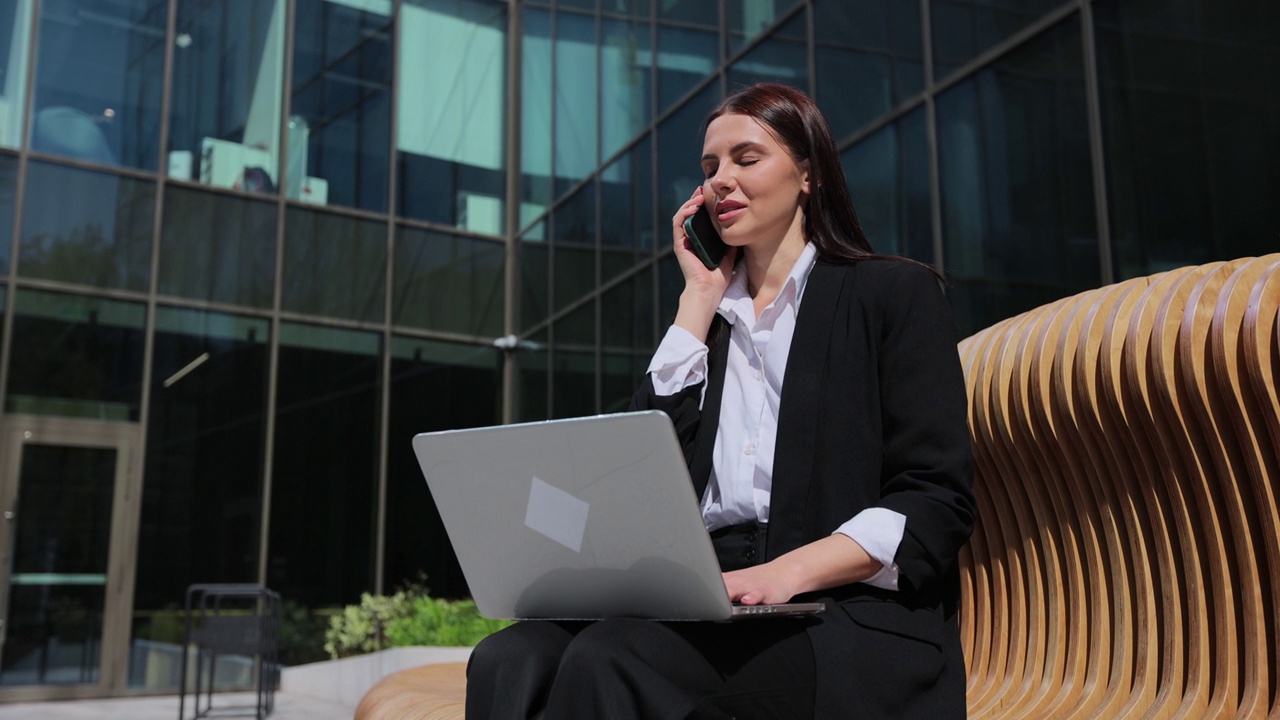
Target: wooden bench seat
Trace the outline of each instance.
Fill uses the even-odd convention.
[[[415,667],[393,673],[383,678],[364,695],[355,713],[355,720],[450,720],[464,717],[465,690],[466,686],[465,663],[441,663]]]

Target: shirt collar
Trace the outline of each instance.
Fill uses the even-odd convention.
[[[813,243],[807,242],[794,263],[778,295],[770,306],[793,303],[797,311],[809,276],[817,260],[817,250]],[[746,313],[750,313],[754,317],[753,301],[749,294],[747,286],[747,275],[740,262],[735,268],[732,276],[719,304],[718,311],[731,325]]]

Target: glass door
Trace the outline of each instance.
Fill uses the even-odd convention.
[[[0,484],[0,502],[4,525],[0,545],[0,699],[53,698],[111,694],[120,688],[132,593],[132,538],[136,536],[136,494],[133,473],[136,426],[117,423],[84,422],[54,418],[33,418],[27,422],[8,420],[4,430],[4,474]]]

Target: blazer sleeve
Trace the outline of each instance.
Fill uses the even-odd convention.
[[[973,458],[967,422],[967,400],[964,379],[955,339],[956,332],[949,305],[933,275],[920,267],[901,265],[884,303],[879,362],[879,375],[884,449],[880,505],[906,516],[905,531],[896,556],[901,589],[925,589],[953,570],[960,550],[972,531],[977,512],[973,494]]]
[[[671,418],[687,464],[692,462],[694,446],[701,415],[700,405],[705,381],[687,387],[673,395],[667,396],[660,395],[655,391],[651,374],[646,373],[638,388],[633,394],[628,411],[659,410],[664,412]]]

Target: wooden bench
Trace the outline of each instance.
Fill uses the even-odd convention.
[[[1280,408],[1276,380],[1280,367],[1280,254],[1184,268],[1088,291],[1001,322],[959,343],[970,400],[969,419],[975,455],[979,525],[962,554],[961,628],[969,675],[969,713],[971,718],[1280,717],[1280,505]],[[356,720],[437,720],[463,717],[465,665],[447,664],[410,669],[388,676],[372,688],[358,707]]]
[[[464,717],[465,686],[465,663],[442,663],[415,667],[390,674],[378,682],[364,695],[355,713],[355,720],[447,720]]]
[[[1280,254],[1179,269],[1082,293],[999,323],[959,344],[970,396],[970,422],[977,472],[975,490],[981,515],[973,540],[963,552],[962,634],[969,666],[969,705],[972,718],[1280,717],[1280,511],[1276,502],[1280,476],[1280,408],[1276,388],[1280,342]]]

